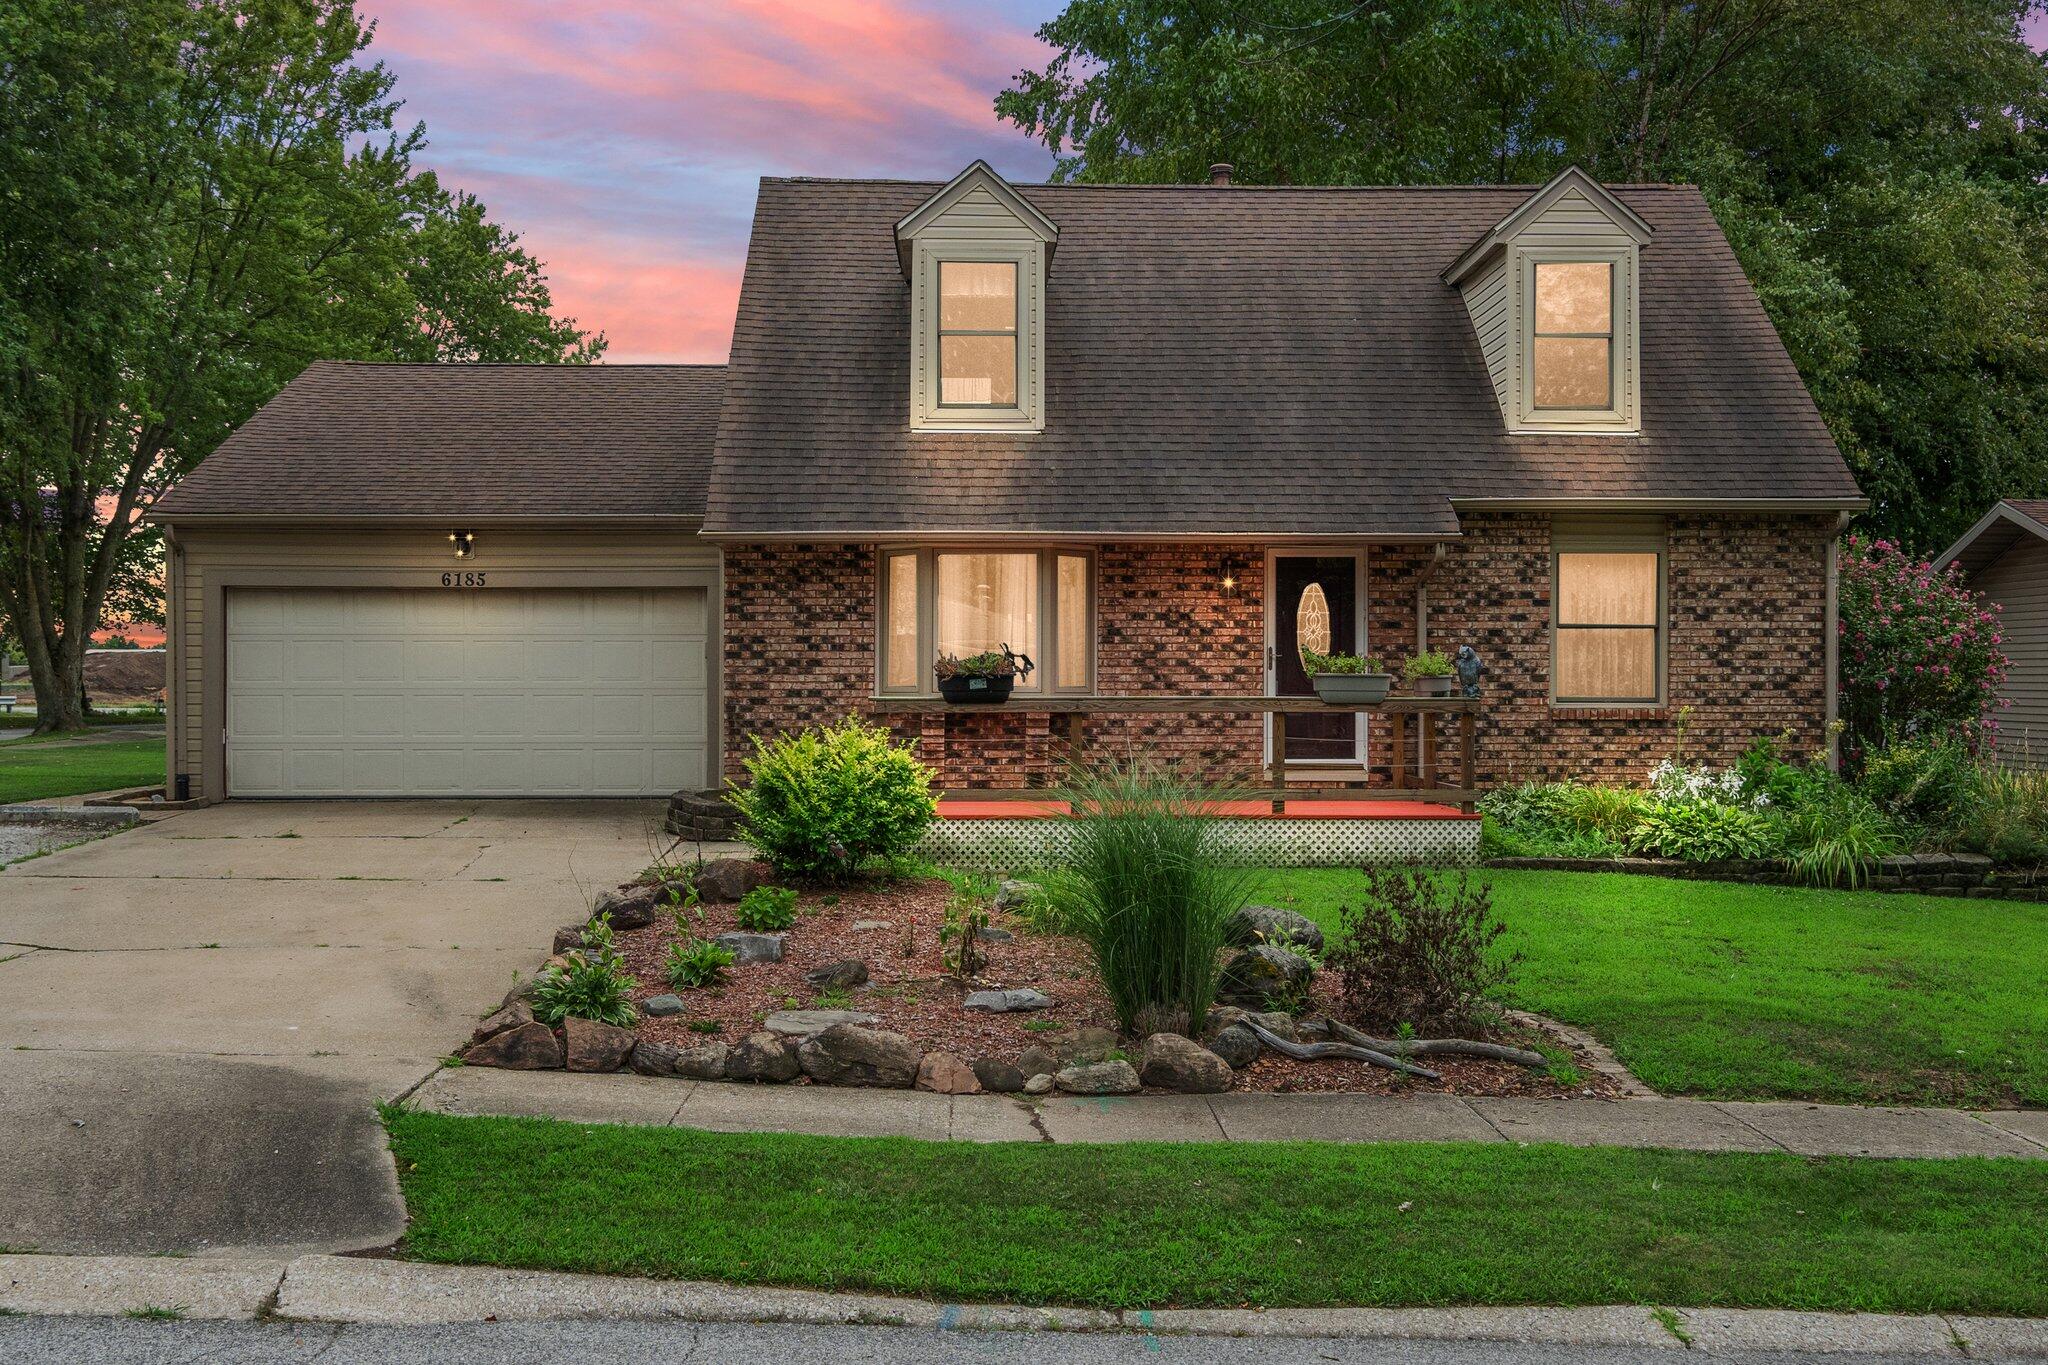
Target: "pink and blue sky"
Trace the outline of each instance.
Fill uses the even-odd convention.
[[[1018,70],[1041,65],[1048,54],[1033,31],[1062,7],[1058,0],[541,0],[362,0],[379,25],[373,52],[396,71],[404,118],[424,120],[432,143],[425,159],[451,184],[472,191],[546,263],[559,310],[610,335],[612,361],[717,361],[725,359],[757,180],[763,175],[947,178],[977,156],[1017,179],[1042,180],[1052,164],[1049,152],[994,116],[990,101]],[[2048,46],[2048,18],[2033,17],[2030,37]]]

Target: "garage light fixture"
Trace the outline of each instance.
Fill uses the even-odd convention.
[[[474,552],[474,534],[467,531],[455,531],[448,534],[448,539],[453,547],[454,557],[458,560],[466,560],[472,557]]]

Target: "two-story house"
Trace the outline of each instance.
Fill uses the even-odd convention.
[[[1248,770],[1279,757],[1291,782],[1387,781],[1387,725],[1352,713],[1291,716],[1276,757],[1270,715],[1086,712],[1089,698],[1306,694],[1299,649],[1368,652],[1396,665],[1419,649],[1472,647],[1481,662],[1478,773],[1485,782],[1580,774],[1636,777],[1680,737],[1693,754],[1726,761],[1760,733],[1820,745],[1832,705],[1834,544],[1862,497],[1700,193],[1687,186],[1602,186],[1571,170],[1540,189],[1011,185],[979,162],[950,182],[764,180],[726,367],[312,366],[203,463],[153,514],[170,529],[172,787],[195,796],[659,794],[735,778],[749,738],[854,713],[884,714],[957,787],[1044,786],[1074,731],[1030,700],[1070,702],[1087,744],[1154,747]],[[1007,644],[1037,660],[1011,711],[902,707],[934,695],[933,660]]]

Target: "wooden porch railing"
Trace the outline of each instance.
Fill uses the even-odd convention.
[[[1279,801],[1285,797],[1364,801],[1387,800],[1427,801],[1471,807],[1477,802],[1475,729],[1479,700],[1462,697],[1395,696],[1378,703],[1331,704],[1314,697],[1224,696],[1017,696],[997,704],[952,704],[936,698],[873,697],[865,705],[873,716],[930,716],[1041,715],[1065,717],[1069,750],[1077,755],[1085,744],[1085,720],[1095,715],[1260,714],[1272,717],[1272,758],[1265,768],[1270,787],[1246,792],[1247,798]],[[1386,718],[1389,785],[1325,789],[1322,784],[1337,782],[1367,783],[1373,771],[1368,751],[1368,766],[1355,777],[1319,768],[1311,779],[1317,786],[1289,785],[1284,760],[1288,715],[1362,713]],[[1044,798],[1041,789],[973,788],[946,791],[944,797],[988,800]],[[1439,767],[1443,757],[1439,717],[1455,724],[1456,785],[1439,785]]]

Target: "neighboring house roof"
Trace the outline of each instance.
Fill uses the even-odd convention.
[[[2005,499],[1997,503],[1976,523],[1936,559],[1937,567],[1955,561],[1970,575],[1986,569],[2016,544],[2028,538],[2048,541],[2048,500]]]
[[[717,365],[414,365],[322,361],[312,364],[246,422],[154,507],[152,517],[170,520],[226,516],[325,520],[428,518],[436,520],[701,518],[725,371]]]
[[[1688,186],[1611,187],[1615,197],[1654,231],[1641,257],[1642,435],[1508,435],[1461,297],[1441,275],[1534,193],[1530,188],[1296,189],[1031,185],[1014,187],[1060,234],[1046,292],[1046,430],[1033,435],[910,431],[909,298],[893,228],[941,188],[938,183],[767,179],[761,186],[741,296],[704,529],[732,538],[993,535],[1443,536],[1457,534],[1454,500],[1525,500],[1860,505],[1861,494],[1699,191]]]

